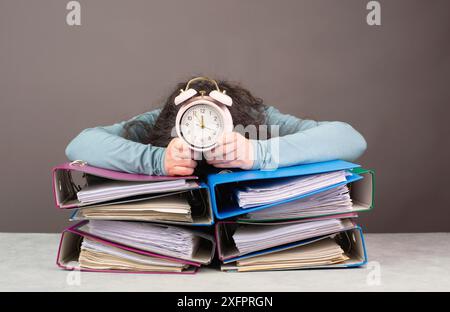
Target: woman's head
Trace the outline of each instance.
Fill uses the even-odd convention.
[[[175,121],[180,105],[176,106],[174,102],[175,97],[179,95],[181,89],[185,88],[187,81],[184,81],[177,84],[166,100],[163,108],[154,125],[151,126],[139,121],[132,121],[125,126],[125,137],[131,138],[131,133],[138,133],[142,134],[138,139],[139,142],[156,146],[166,147],[173,138],[173,129],[175,125]],[[252,125],[258,126],[265,123],[264,105],[262,99],[254,97],[249,91],[238,84],[222,80],[217,80],[220,89],[225,90],[227,95],[231,97],[233,101],[233,105],[229,109],[232,116],[234,125],[240,125],[244,127]],[[216,88],[210,81],[199,80],[191,83],[190,87],[196,90],[204,90],[207,94]]]

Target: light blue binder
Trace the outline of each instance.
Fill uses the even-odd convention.
[[[362,176],[352,173],[346,177],[347,181],[294,197],[290,199],[246,209],[239,207],[235,199],[233,190],[238,187],[246,184],[242,182],[251,181],[291,177],[300,176],[323,173],[340,170],[348,170],[356,168],[361,166],[356,164],[341,160],[330,161],[279,168],[275,170],[254,170],[211,174],[207,176],[207,182],[210,192],[212,209],[217,219],[224,219],[267,208],[292,201],[318,193],[335,187],[353,182],[362,179]]]

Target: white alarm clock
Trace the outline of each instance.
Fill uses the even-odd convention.
[[[186,86],[174,100],[175,105],[183,105],[179,110],[176,119],[176,129],[177,135],[187,143],[192,150],[200,152],[204,152],[210,150],[216,146],[218,138],[224,133],[233,131],[233,121],[227,106],[232,106],[232,99],[225,92],[220,90],[216,81],[205,77],[197,77],[189,81]],[[209,95],[205,95],[206,92],[202,90],[198,91],[194,89],[190,88],[190,84],[199,80],[205,80],[210,82],[215,85],[216,90],[211,91]]]

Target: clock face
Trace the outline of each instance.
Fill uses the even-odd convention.
[[[196,148],[205,149],[213,146],[216,142],[219,135],[223,132],[224,126],[223,118],[219,108],[206,104],[200,104],[189,107],[183,114],[180,120],[180,128],[182,136],[187,143]]]

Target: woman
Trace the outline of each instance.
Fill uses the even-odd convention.
[[[366,143],[363,137],[347,123],[307,120],[280,113],[276,108],[264,105],[262,100],[253,96],[249,91],[236,84],[225,81],[218,81],[220,89],[232,98],[233,104],[230,109],[234,125],[242,125],[241,129],[251,125],[257,126],[267,125],[276,130],[278,128],[278,135],[271,133],[268,138],[257,137],[251,138],[242,133],[235,132],[223,135],[219,141],[217,147],[204,155],[207,165],[219,168],[264,169],[337,159],[353,161],[365,151]],[[174,99],[187,82],[181,82],[176,86],[163,107],[140,115],[130,120],[109,126],[90,128],[83,131],[66,147],[66,155],[71,160],[83,160],[93,166],[134,173],[154,175],[192,175],[198,163],[184,141],[172,136],[176,117],[179,107],[174,105]],[[195,89],[210,92],[214,86],[206,81],[198,81],[191,86]]]

